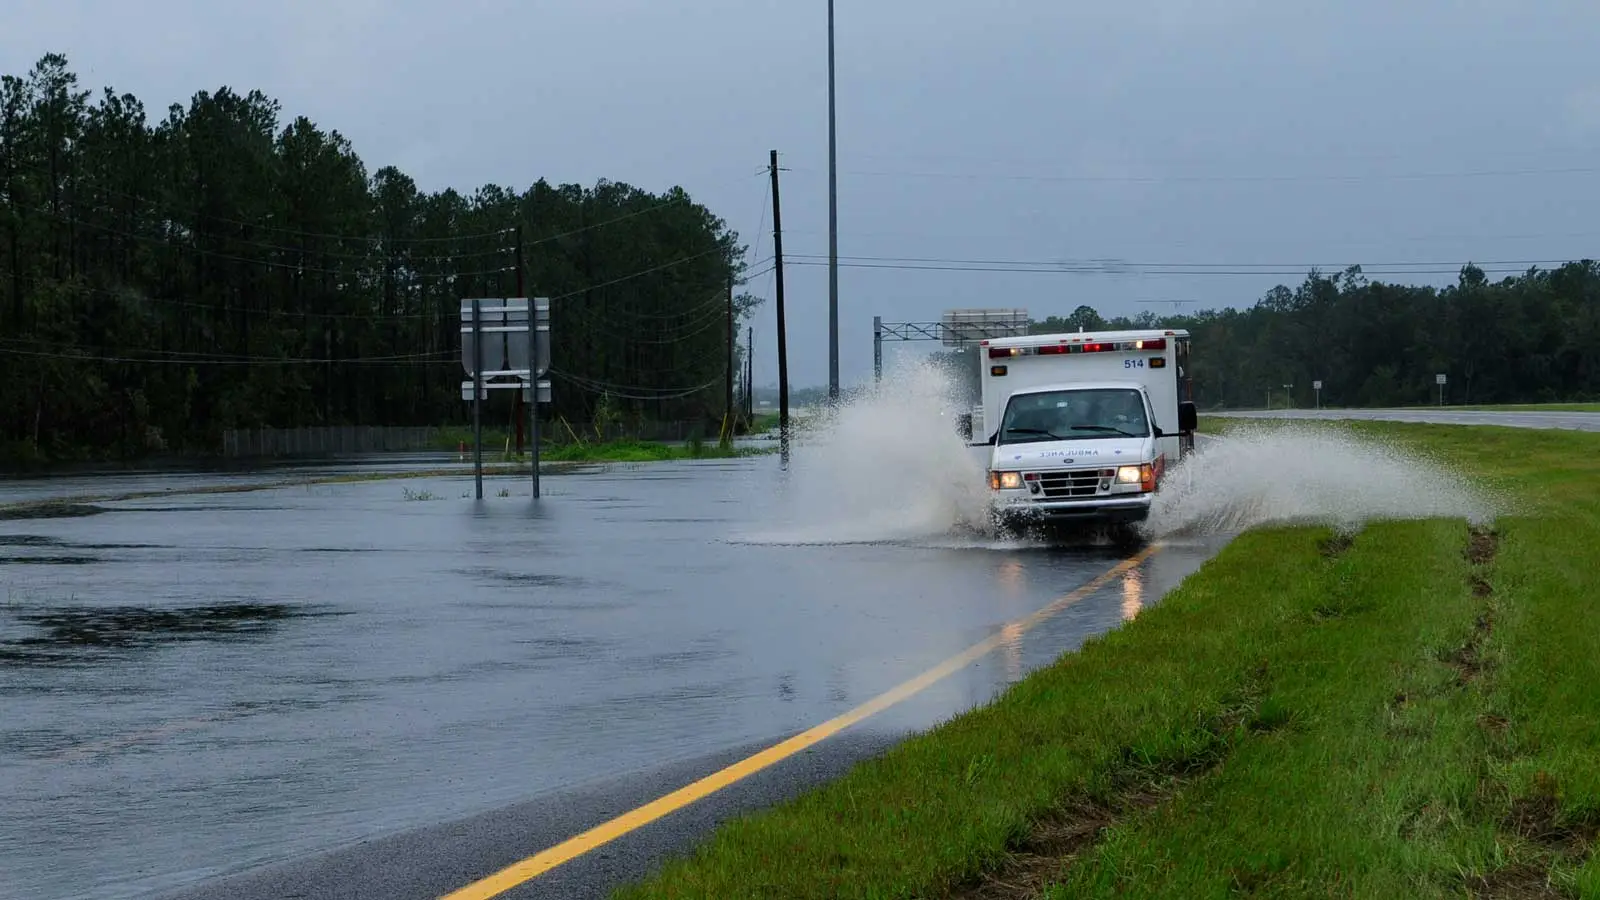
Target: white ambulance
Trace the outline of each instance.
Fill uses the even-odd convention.
[[[1193,449],[1197,417],[1189,368],[1189,334],[1179,329],[1036,335],[991,339],[982,342],[981,410],[976,411],[971,447],[987,447],[990,509],[1002,526],[1078,522],[1129,525],[1145,520],[1165,472]]]

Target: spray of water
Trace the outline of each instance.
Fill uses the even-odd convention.
[[[1380,519],[1463,518],[1476,524],[1493,518],[1497,504],[1487,493],[1475,488],[1438,461],[1326,426],[1298,424],[1243,429],[1224,438],[1202,439],[1196,451],[1171,473],[1158,493],[1146,531],[1155,538],[1234,533],[1256,526],[1278,524],[1317,524],[1352,532],[1367,522]]]
[[[952,377],[934,364],[916,361],[886,374],[884,381],[869,393],[797,427],[789,466],[771,509],[768,525],[743,540],[779,543],[875,543],[948,538],[981,531],[987,519],[984,459],[959,436],[954,418],[960,404]]]
[[[789,467],[775,488],[769,481],[756,486],[768,511],[762,526],[737,537],[740,542],[795,544],[916,542],[920,545],[1005,548],[1033,542],[998,533],[987,512],[986,448],[968,448],[952,417],[963,407],[949,373],[928,362],[906,364],[865,395],[796,426]],[[1464,518],[1477,524],[1490,520],[1501,505],[1435,460],[1314,422],[1244,428],[1224,438],[1201,438],[1197,450],[1167,475],[1143,530],[1150,539],[1166,540],[1233,534],[1259,525],[1318,524],[1351,531],[1375,519]]]

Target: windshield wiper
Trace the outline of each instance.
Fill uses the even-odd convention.
[[[1065,438],[1050,431],[1041,429],[1025,428],[1017,428],[1014,427],[1005,429],[1007,434],[1043,435],[1058,440],[1064,440]]]
[[[1109,432],[1124,436],[1133,437],[1140,436],[1111,426],[1099,425],[1080,425],[1076,426],[1072,426],[1072,430],[1082,430],[1102,432]]]

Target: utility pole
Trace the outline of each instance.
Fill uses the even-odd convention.
[[[474,455],[476,499],[481,501],[483,497],[482,474],[481,405],[483,390],[483,356],[481,322],[481,300],[474,298],[471,303],[474,363],[473,368],[474,390],[473,405]]]
[[[734,318],[734,282],[731,274],[728,283],[726,318],[726,357],[724,421],[722,442],[726,443],[731,437],[735,419],[734,400],[734,384],[735,346],[736,338]]]
[[[753,326],[747,326],[747,337],[746,371],[745,380],[745,413],[747,422],[753,422],[754,401],[753,370]]]
[[[874,356],[874,369],[875,383],[881,383],[882,371],[882,316],[874,316],[873,324]]]
[[[515,228],[515,261],[516,296],[521,299],[524,295],[523,240],[522,224],[518,223]],[[524,445],[523,420],[521,416],[521,391],[516,391],[514,399],[514,409],[513,416],[515,424],[516,452],[521,455]],[[530,354],[530,367],[532,358],[534,318],[532,309],[530,304],[529,316]],[[534,416],[537,416],[537,389],[534,383],[533,402]],[[535,380],[530,373],[530,382]]]
[[[784,271],[781,238],[781,211],[779,185],[778,150],[770,150],[769,170],[771,182],[774,226],[775,284],[779,397],[780,452],[785,467],[789,459],[789,406],[784,295]]]
[[[834,0],[827,0],[829,131],[829,395],[830,405],[837,402],[839,394],[838,266],[837,235],[837,194],[835,104]]]

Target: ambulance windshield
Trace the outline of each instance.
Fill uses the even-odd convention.
[[[998,437],[999,444],[1120,437],[1145,437],[1150,435],[1149,420],[1139,392],[1131,389],[1071,389],[1015,394],[1008,402]]]

